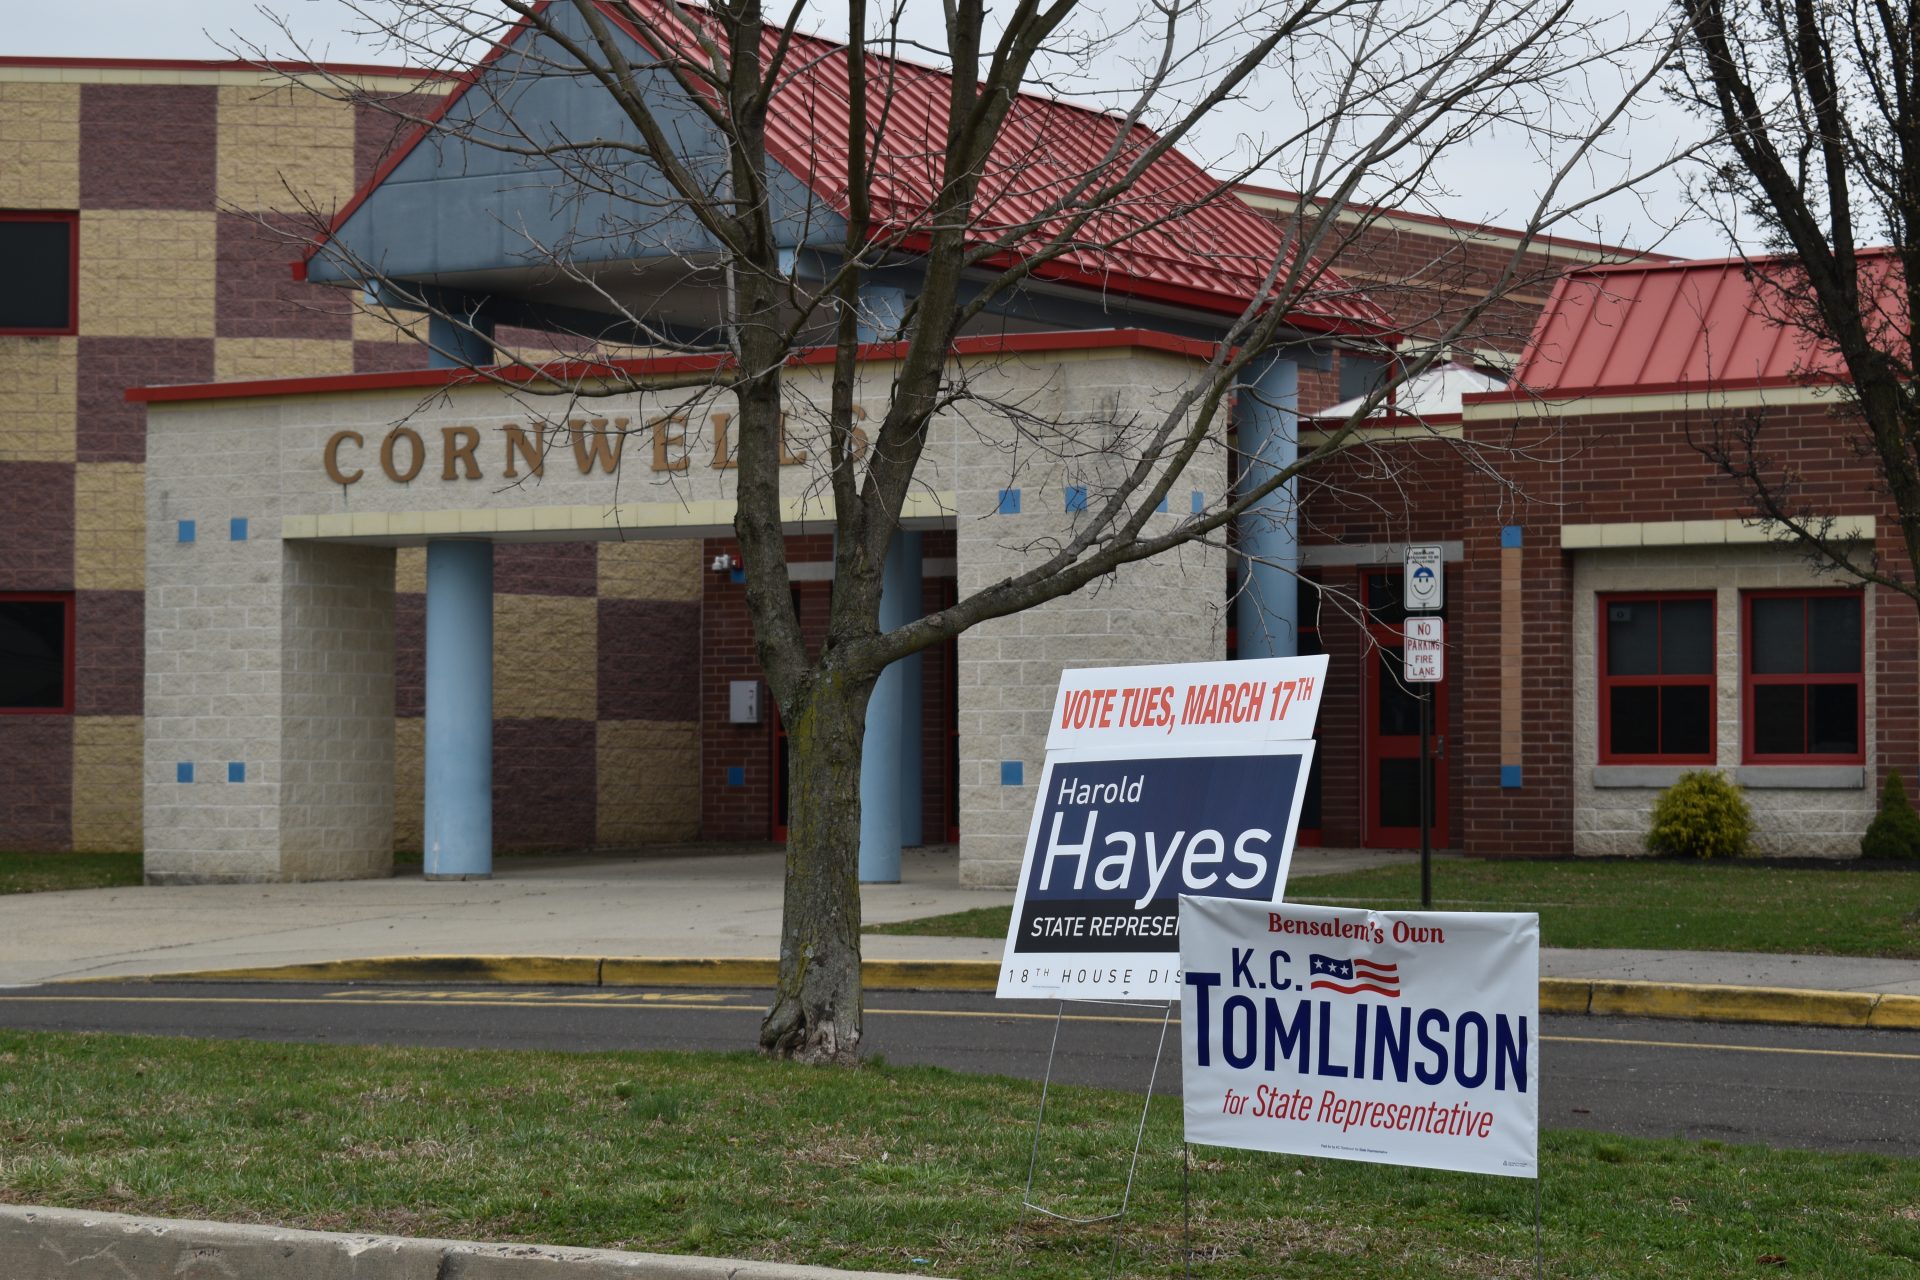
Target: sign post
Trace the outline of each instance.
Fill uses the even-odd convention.
[[[1433,544],[1406,547],[1402,598],[1410,615],[1404,625],[1403,652],[1405,680],[1422,685],[1419,702],[1420,738],[1418,820],[1420,828],[1422,908],[1431,910],[1431,784],[1430,780],[1431,690],[1426,686],[1444,679],[1444,621],[1437,617],[1411,617],[1412,612],[1440,610],[1444,603],[1444,576],[1443,547]]]

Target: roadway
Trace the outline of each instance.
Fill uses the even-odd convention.
[[[1543,1125],[1654,1137],[1678,1136],[1795,1148],[1920,1156],[1920,1035],[1910,1033],[1551,1016],[1542,1022],[1541,1113]],[[130,982],[0,989],[0,1028],[315,1042],[576,1051],[740,1049],[751,1045],[768,993],[748,990],[359,986]],[[868,995],[867,1050],[893,1061],[1039,1079],[1055,1035],[1057,1006],[1035,1002],[999,1002],[987,994],[876,992]],[[1055,1079],[1139,1091],[1153,1074],[1164,1021],[1158,1008],[1074,1004],[1059,1021]],[[1155,1091],[1178,1092],[1178,1015],[1167,1027]]]

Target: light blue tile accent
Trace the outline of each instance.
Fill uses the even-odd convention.
[[[194,779],[194,765],[190,762],[179,762],[176,766],[176,782],[181,783],[191,783]]]
[[[1501,765],[1500,770],[1500,784],[1502,788],[1518,788],[1522,786],[1522,765]]]
[[[197,536],[196,521],[188,519],[178,520],[178,542],[185,544],[195,543]]]
[[[249,520],[245,517],[230,518],[229,527],[229,533],[230,541],[239,542],[248,540],[249,534]]]
[[[1086,511],[1088,499],[1087,491],[1084,486],[1068,486],[1065,490],[1065,497],[1064,508],[1066,513],[1080,513]]]
[[[740,787],[745,785],[745,770],[743,766],[730,766],[727,770],[727,786],[732,787]]]
[[[1205,507],[1205,497],[1202,491],[1195,490],[1191,494],[1191,512],[1195,515],[1203,514]]]
[[[1515,525],[1503,526],[1501,533],[1501,544],[1502,549],[1521,548],[1523,544],[1523,530],[1521,526]]]
[[[1021,489],[1015,488],[999,490],[997,513],[1001,515],[1016,515],[1021,513]]]
[[[1024,765],[1023,761],[1001,761],[1001,785],[1006,786],[1016,786],[1023,785],[1024,779]]]
[[[1168,497],[1163,497],[1156,506],[1156,512],[1163,514],[1168,513],[1170,509],[1170,503]]]
[[[246,767],[244,762],[228,762],[227,771],[227,782],[232,783],[240,783],[245,781],[246,775]]]

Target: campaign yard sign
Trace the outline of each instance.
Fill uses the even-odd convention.
[[[1538,1177],[1539,918],[1531,913],[1381,912],[1186,896],[1181,899],[1183,1089],[1186,1137],[1192,1143],[1518,1177]]]
[[[1276,904],[1283,895],[1313,748],[1311,734],[1328,661],[1321,657],[1072,670],[1062,674],[996,993],[1003,998],[1179,998],[1179,895],[1203,893]]]

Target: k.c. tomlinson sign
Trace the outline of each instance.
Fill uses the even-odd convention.
[[[421,428],[397,425],[372,443],[364,433],[348,428],[330,434],[321,455],[328,480],[343,487],[360,482],[371,469],[398,483],[411,483],[437,459],[440,480],[481,480],[493,475],[510,480],[543,475],[549,462],[572,463],[581,475],[618,472],[629,440],[638,436],[650,445],[649,469],[663,474],[688,471],[697,451],[711,469],[726,470],[737,466],[733,436],[734,414],[716,412],[706,417],[711,439],[710,452],[689,430],[688,416],[659,416],[636,423],[629,417],[570,419],[564,426],[505,423],[496,429],[490,442],[480,426],[466,425]],[[780,460],[783,467],[807,463],[810,454],[783,437]],[[853,432],[856,456],[865,454],[866,433],[857,425]],[[866,415],[856,408],[856,419]]]

